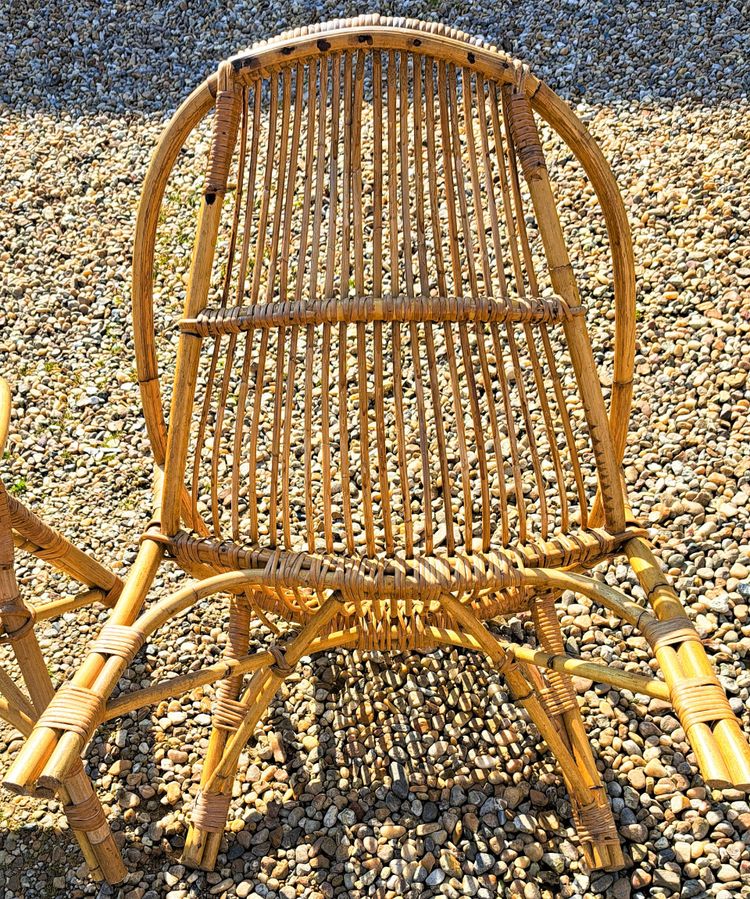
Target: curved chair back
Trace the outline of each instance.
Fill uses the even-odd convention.
[[[601,153],[569,108],[525,68],[493,48],[439,25],[365,17],[286,34],[232,58],[179,109],[158,148],[148,176],[137,229],[134,275],[136,349],[148,426],[157,462],[166,465],[162,527],[173,533],[183,520],[199,531],[285,548],[365,553],[421,553],[524,542],[600,522],[594,495],[598,480],[607,527],[620,530],[625,520],[618,473],[627,428],[634,339],[632,248],[621,199]],[[609,431],[579,295],[551,189],[534,112],[546,120],[579,158],[600,200],[611,247],[616,309],[615,366]],[[175,159],[191,130],[215,106],[215,117],[178,355],[169,437],[164,423],[154,343],[152,298],[153,248],[161,198]]]

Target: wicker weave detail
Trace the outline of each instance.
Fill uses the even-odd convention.
[[[196,798],[191,818],[193,826],[210,833],[220,833],[224,830],[232,796],[218,793],[206,793],[200,792]]]
[[[573,816],[579,838],[582,842],[619,844],[619,839],[613,816],[609,804],[593,804],[577,808],[573,806]]]
[[[530,103],[526,95],[518,90],[512,90],[510,97],[510,128],[525,178],[529,181],[536,180],[542,177],[542,171],[547,170],[537,128]]]
[[[259,327],[274,327],[328,323],[405,322],[510,322],[559,324],[585,312],[582,306],[572,308],[560,297],[534,297],[530,298],[367,296],[358,297],[272,302],[243,307],[217,307],[204,309],[196,318],[181,321],[179,326],[182,331],[204,337],[236,334]]]
[[[564,546],[556,540],[521,547],[446,556],[418,557],[406,560],[400,557],[348,559],[320,554],[273,551],[263,548],[250,549],[228,541],[221,542],[210,538],[197,538],[182,530],[173,537],[163,535],[160,539],[175,558],[188,564],[218,564],[227,570],[264,568],[267,572],[269,585],[340,589],[344,593],[359,586],[363,594],[376,593],[387,585],[388,594],[402,598],[435,595],[446,590],[453,592],[499,590],[520,585],[519,565],[529,567],[566,567],[573,564],[593,564],[616,550],[630,534],[613,535],[603,531],[590,531],[580,535]]]
[[[673,685],[670,694],[674,709],[687,735],[695,724],[731,719],[735,717],[725,693],[718,681],[710,677],[687,678]]]
[[[226,189],[232,150],[235,142],[239,123],[240,107],[238,100],[238,94],[233,91],[219,91],[216,98],[216,110],[206,186],[206,194],[208,198],[218,194],[223,194]]]
[[[73,684],[63,684],[38,720],[37,726],[72,732],[79,735],[83,740],[87,741],[102,718],[105,706],[105,700],[91,689],[80,687]]]
[[[144,641],[143,635],[131,627],[122,625],[106,624],[92,645],[91,650],[104,655],[116,656],[128,661],[136,655],[142,646]]]
[[[661,621],[654,619],[645,620],[641,628],[642,634],[654,650],[684,642],[690,640],[701,643],[701,639],[691,622],[683,618],[674,618]]]

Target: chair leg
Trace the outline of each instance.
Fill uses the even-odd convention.
[[[100,802],[83,768],[84,764],[80,763],[72,770],[56,793],[63,806],[63,810],[94,880],[104,880],[113,885],[123,880],[127,873]],[[41,712],[54,693],[39,646],[32,632],[15,642],[14,649],[19,666],[26,682],[37,712]],[[41,700],[46,694],[46,702]]]
[[[251,679],[239,703],[232,703],[233,720],[231,729],[225,728],[223,736],[214,738],[212,752],[207,754],[201,779],[201,790],[196,801],[183,855],[183,863],[211,871],[215,864],[225,826],[241,752],[284,679],[290,674],[315,637],[327,627],[341,608],[342,602],[339,593],[333,593],[312,617],[283,652],[278,645],[271,650],[276,660],[275,664],[258,670]],[[233,717],[240,709],[241,715]]]
[[[97,796],[80,760],[57,792],[73,832],[79,844],[92,876],[95,880],[105,879],[113,885],[125,878],[126,870]],[[9,526],[0,537],[0,619],[6,634],[11,634],[10,641],[37,716],[44,710],[54,695],[54,689],[40,648],[32,627],[33,621],[19,594],[13,566],[12,537]],[[1,502],[4,491],[0,495]]]
[[[578,769],[585,771],[592,785],[590,791],[600,819],[603,834],[616,834],[616,827],[604,785],[593,755],[570,675],[555,671],[546,671],[544,675],[545,687],[542,700],[553,721],[557,723],[564,741],[574,758]],[[563,637],[555,606],[556,593],[549,591],[541,594],[532,601],[531,612],[538,638],[544,650],[552,655],[562,654],[565,650]],[[589,836],[582,817],[588,813],[572,798],[574,822],[583,826],[579,829],[586,864],[592,869],[603,868],[613,870],[624,867],[624,859],[619,841],[608,840],[584,839],[584,835]]]
[[[191,823],[182,857],[183,864],[209,871],[214,868],[227,818],[240,755],[227,752],[227,731],[225,730],[221,752],[217,749],[218,741],[214,745],[214,754],[211,758],[207,753],[201,780],[201,790],[194,806]],[[262,669],[254,674],[242,699],[244,713],[242,725],[249,734],[253,733],[285,677],[269,673],[269,669]]]
[[[647,542],[639,537],[626,542],[624,549],[657,618],[640,628],[653,650],[668,686],[674,708],[696,757],[701,774],[708,785],[714,788],[724,788],[730,785],[743,790],[750,790],[750,747],[695,629],[683,608],[676,593],[660,568]]]
[[[594,869],[616,870],[624,865],[616,828],[598,773],[594,776],[588,762],[579,761],[584,755],[583,745],[589,745],[584,731],[573,730],[575,751],[570,748],[567,727],[562,733],[549,714],[537,692],[524,676],[518,662],[503,649],[478,618],[467,607],[452,596],[445,595],[440,599],[443,606],[465,632],[474,637],[496,666],[503,677],[514,700],[525,709],[561,768],[572,804],[574,821],[586,855],[587,863]]]
[[[235,731],[245,716],[246,708],[239,700],[244,678],[239,676],[221,681],[216,691],[212,727],[200,782],[202,806],[219,803],[218,799],[212,799],[203,796],[203,790],[222,757],[228,736]],[[234,596],[230,599],[228,639],[224,657],[231,659],[237,659],[246,653],[249,643],[251,611],[247,602]],[[193,867],[202,867],[204,854],[215,857],[218,845],[214,851],[214,832],[197,824],[206,817],[194,811],[182,857],[183,862]],[[223,821],[219,833],[219,842],[224,826]]]

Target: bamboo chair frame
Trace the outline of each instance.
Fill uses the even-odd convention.
[[[571,681],[572,674],[672,702],[705,780],[712,787],[750,788],[750,750],[697,634],[630,512],[620,474],[631,402],[635,343],[635,281],[632,243],[621,195],[600,149],[568,107],[524,66],[491,46],[439,25],[367,16],[297,30],[260,44],[222,64],[177,110],[157,147],[145,181],[136,228],[133,275],[135,348],[146,423],[156,465],[155,514],[112,614],[71,683],[58,691],[5,777],[5,786],[22,794],[61,789],[99,723],[204,685],[217,684],[213,726],[183,857],[187,864],[212,870],[221,844],[239,756],[276,691],[302,656],[336,647],[401,651],[455,645],[485,653],[540,732],[562,770],[587,866],[617,870],[625,860]],[[538,515],[524,519],[526,496],[518,453],[534,442],[514,332],[551,350],[547,331],[562,334],[598,487],[590,505],[581,500],[578,530],[562,497],[554,534],[537,452],[530,447]],[[535,117],[545,120],[579,160],[598,198],[609,238],[615,303],[614,380],[607,414]],[[169,421],[164,416],[154,328],[154,246],[168,177],[189,135],[213,109],[213,132],[180,334]],[[216,593],[229,594],[228,645],[222,662],[111,700],[121,674],[151,634],[185,609]],[[590,598],[639,631],[653,648],[663,679],[622,671],[566,655],[555,602],[565,590]],[[260,500],[259,425],[267,354],[275,339],[270,495]],[[302,369],[304,515],[294,506],[289,493],[296,368]],[[647,605],[580,572],[624,554],[645,592]],[[427,458],[433,440],[443,488],[431,495],[447,520],[441,550],[429,507],[420,533],[413,522],[421,502],[416,480],[435,477]],[[518,611],[530,612],[541,648],[500,642],[483,620]],[[196,580],[143,610],[154,576],[165,558],[175,560]],[[293,624],[292,637],[254,654],[248,649],[252,617],[269,623],[269,613]],[[470,457],[468,430],[489,432],[498,460],[506,438],[514,491],[505,484],[504,461],[494,483],[482,439]],[[507,333],[527,440],[514,431],[499,332]],[[222,430],[232,431],[229,539],[218,489]],[[517,292],[489,290],[502,274],[500,225],[514,236],[511,270]],[[541,357],[528,350],[529,389],[538,389],[541,428],[552,422],[551,404],[542,396]],[[535,226],[552,293],[539,294],[527,227]],[[407,444],[403,364],[415,381],[415,449]],[[448,466],[442,417],[453,401],[460,456]],[[205,441],[211,442],[207,521],[198,504]],[[315,511],[310,459],[321,451],[323,508]],[[322,436],[313,440],[312,369],[321,364],[322,398],[314,413]],[[249,488],[241,493],[239,453],[249,441]],[[394,387],[384,388],[384,335],[389,336]],[[233,383],[232,366],[241,339],[247,340],[242,375]],[[234,195],[228,237],[220,238],[226,199]],[[302,245],[294,244],[289,223],[299,208]],[[339,510],[330,491],[334,470],[343,487]],[[234,307],[229,301],[237,258],[241,274]],[[507,430],[500,436],[494,398],[507,415]],[[448,397],[441,401],[440,369],[450,374]],[[360,466],[353,470],[348,456],[356,434]],[[387,234],[391,291],[383,289]],[[439,409],[430,440],[425,410]],[[439,294],[426,290],[434,262]],[[343,418],[332,441],[333,407]],[[363,202],[363,165],[368,168],[368,201]],[[562,400],[561,380],[552,375],[554,397]],[[575,460],[567,477],[584,484]],[[450,492],[459,479],[464,484],[462,501]],[[250,534],[241,531],[240,511],[250,519]],[[436,246],[427,249],[426,229],[432,228]],[[559,458],[551,441],[550,455],[560,476]],[[115,881],[115,858],[103,876]],[[573,426],[560,411],[566,437]],[[245,441],[245,414],[254,422]]]

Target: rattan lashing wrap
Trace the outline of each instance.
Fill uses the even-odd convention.
[[[566,652],[555,606],[555,594],[550,591],[529,600],[537,637],[544,650],[554,656]],[[555,716],[577,709],[577,702],[570,676],[549,669],[545,674],[546,687],[542,694],[542,699],[550,715]]]
[[[735,717],[725,693],[717,679],[711,676],[684,679],[673,685],[670,691],[670,695],[675,712],[687,736],[693,726],[700,723],[713,722],[730,719]]]
[[[578,837],[582,843],[589,842],[595,844],[601,843],[619,845],[619,838],[614,820],[608,803],[606,801],[600,804],[596,803],[583,807],[574,806],[572,811]]]
[[[341,298],[335,297],[312,300],[267,302],[244,307],[205,308],[196,318],[180,321],[181,331],[202,337],[235,334],[255,328],[270,328],[330,323],[403,322],[512,322],[546,324],[558,324],[584,312],[583,306],[571,308],[563,298],[555,296],[517,298],[501,297],[418,297],[388,295],[383,297],[366,296]]]
[[[135,656],[142,646],[144,641],[143,635],[134,628],[128,626],[112,624],[107,624],[102,629],[99,635],[92,645],[91,651],[104,655],[116,656],[129,661]]]
[[[93,690],[70,683],[62,685],[37,722],[37,726],[75,733],[87,742],[102,718],[105,706],[104,698]]]
[[[231,153],[227,149],[233,147],[237,134],[240,115],[240,107],[238,93],[234,90],[222,90],[217,93],[216,102],[216,112],[214,120],[214,130],[205,189],[207,198],[213,197],[217,194],[222,194],[226,191],[229,166],[231,161]]]
[[[685,678],[671,686],[670,695],[675,712],[687,735],[695,724],[731,719],[735,717],[724,691],[715,676],[706,675]],[[691,622],[686,618],[664,619],[666,620],[645,619],[641,626],[641,632],[655,652],[665,647],[669,647],[676,650],[687,641],[702,644],[702,640]]]
[[[691,640],[701,643],[701,639],[691,622],[685,618],[667,619],[662,621],[650,618],[642,621],[641,632],[653,649],[656,650],[664,646],[675,646],[687,640]]]
[[[213,711],[213,725],[227,731],[234,731],[239,727],[247,712],[247,708],[239,701],[238,696],[244,679],[240,676],[228,678],[220,683],[217,688]],[[230,614],[226,645],[223,656],[234,661],[247,653],[252,612],[248,602],[242,597],[235,597],[230,600]]]
[[[106,819],[101,804],[93,791],[83,802],[64,804],[63,809],[70,827],[91,834],[106,826]]]
[[[220,833],[224,830],[231,800],[231,796],[220,793],[208,793],[200,792],[196,798],[191,817],[193,825],[208,833]]]
[[[510,89],[510,104],[512,113],[509,117],[510,128],[524,175],[527,181],[535,180],[541,176],[541,170],[546,170],[546,164],[540,143],[538,131],[531,107],[525,93],[517,89]]]

